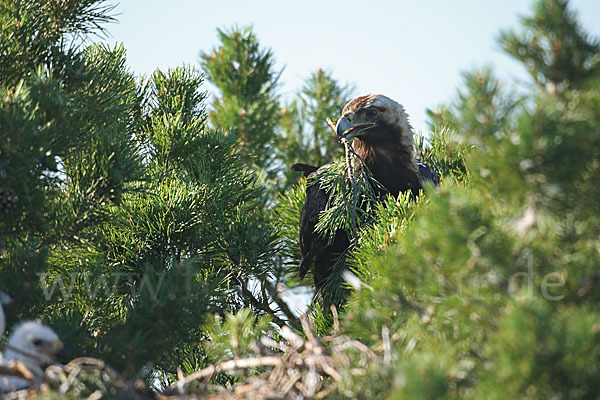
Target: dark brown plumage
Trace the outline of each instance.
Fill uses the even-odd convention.
[[[312,173],[318,170],[318,167],[313,166],[306,164],[298,163],[292,165],[291,168],[293,171],[302,172],[304,177],[307,177]]]
[[[403,106],[383,95],[366,95],[354,99],[345,106],[336,125],[338,136],[343,136],[349,139],[354,137],[353,146],[355,151],[372,173],[374,178],[386,188],[379,195],[389,194],[395,196],[402,192],[410,191],[416,196],[422,187],[422,179],[419,173],[421,165],[417,165],[414,154],[413,133]],[[329,275],[337,257],[347,249],[350,243],[346,232],[339,230],[336,234],[333,244],[328,245],[327,240],[320,237],[314,230],[319,218],[319,214],[325,209],[329,196],[318,184],[308,185],[300,220],[299,243],[302,259],[300,265],[300,278],[304,277],[308,270],[312,269],[316,290],[321,287]],[[319,169],[305,164],[295,164],[292,169],[303,172],[311,180],[319,179],[320,174],[329,166],[325,165]]]

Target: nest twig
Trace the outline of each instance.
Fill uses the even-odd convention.
[[[300,319],[306,340],[285,325],[280,333],[286,342],[277,342],[270,338],[265,337],[261,341],[264,346],[262,351],[267,354],[244,359],[227,360],[180,378],[162,393],[162,398],[166,399],[193,394],[210,399],[281,399],[324,398],[335,388],[335,384],[342,381],[341,369],[349,369],[351,362],[345,351],[351,349],[359,353],[362,360],[359,364],[363,369],[369,361],[377,356],[364,344],[342,335],[329,336],[320,341],[313,331],[312,321],[305,314]],[[205,384],[215,373],[252,369],[256,368],[265,369],[263,373],[250,378],[242,384],[236,385],[226,392],[209,394],[205,393],[187,392],[191,383],[203,379]],[[277,349],[277,353],[273,353],[269,348]],[[335,325],[340,326],[336,318]],[[323,344],[329,342],[328,347]],[[207,385],[200,386],[205,389]]]
[[[12,360],[5,364],[0,364],[0,376],[12,376],[24,379],[33,383],[34,377],[33,373],[29,370],[25,364],[20,361],[16,360]]]
[[[343,385],[343,374],[364,375],[370,363],[379,361],[379,357],[366,345],[341,333],[337,310],[332,308],[333,329],[330,335],[320,338],[315,334],[312,320],[305,313],[300,319],[303,336],[285,325],[279,331],[281,341],[265,336],[256,344],[251,347],[254,354],[250,357],[225,360],[185,376],[180,370],[175,382],[160,393],[151,392],[142,380],[136,378],[128,380],[101,360],[92,358],[77,358],[64,365],[52,365],[46,369],[42,385],[34,385],[28,392],[14,392],[14,398],[36,397],[40,391],[51,391],[62,397],[85,389],[93,392],[89,399],[100,399],[104,393],[118,393],[122,398],[139,399],[191,399],[234,400],[251,399],[255,400],[278,399],[320,399],[325,398]],[[243,374],[247,379],[229,388],[210,383],[211,378],[218,373]],[[21,370],[19,362],[0,365],[0,375],[10,375],[28,379],[28,370]],[[389,332],[381,332],[384,339],[384,361],[389,362],[392,358]]]
[[[354,245],[358,247],[358,237],[357,216],[356,212],[359,188],[354,175],[354,169],[352,165],[352,157],[353,155],[362,161],[353,149],[351,144],[344,136],[340,139],[345,147],[345,158],[347,174],[352,187],[353,194],[352,215],[352,225],[354,241]],[[327,122],[335,134],[337,134],[335,123],[329,118],[327,118]]]

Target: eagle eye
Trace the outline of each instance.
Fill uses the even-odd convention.
[[[371,108],[366,110],[366,117],[371,120],[377,118],[378,113],[376,109]]]
[[[34,340],[33,340],[32,344],[37,347],[37,346],[41,346],[43,343],[44,342],[40,339],[36,339]]]

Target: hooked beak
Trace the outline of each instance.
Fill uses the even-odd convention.
[[[71,354],[70,349],[63,345],[62,346],[55,355],[56,360],[60,362],[67,362],[71,360]]]
[[[362,123],[352,124],[345,116],[341,116],[338,120],[336,124],[336,134],[339,140],[345,139],[349,140],[360,135],[369,129],[375,127],[377,123]]]
[[[69,349],[64,345],[62,341],[58,340],[53,343],[53,349],[47,353],[53,360],[61,362],[68,362],[71,358],[71,354]]]

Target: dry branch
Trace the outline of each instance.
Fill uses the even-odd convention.
[[[245,371],[249,369],[264,368],[265,372],[259,375],[251,377],[242,384],[236,385],[225,393],[215,394],[206,394],[207,385],[200,385],[200,392],[191,392],[204,398],[217,399],[283,399],[324,398],[335,389],[335,385],[342,382],[342,370],[353,370],[351,358],[346,354],[346,350],[352,349],[360,354],[360,367],[365,368],[368,362],[378,358],[366,345],[339,334],[339,321],[332,335],[320,340],[314,333],[312,320],[305,314],[300,317],[305,339],[286,326],[282,327],[280,333],[287,343],[279,343],[268,337],[261,338],[261,346],[254,347],[265,353],[267,349],[269,355],[258,355],[253,358],[227,360],[180,378],[163,392],[163,396],[185,396],[188,392],[191,383],[201,379],[205,382],[215,374],[222,372]],[[269,348],[276,349],[275,355]]]
[[[375,353],[362,343],[341,334],[336,314],[333,309],[336,327],[330,336],[321,339],[313,332],[313,320],[306,314],[299,318],[303,329],[303,337],[285,325],[279,332],[284,340],[276,341],[269,337],[263,337],[260,343],[251,347],[255,353],[253,357],[223,361],[185,376],[179,370],[176,381],[161,393],[151,393],[139,379],[128,380],[100,360],[92,358],[78,358],[65,365],[52,365],[45,371],[44,385],[34,388],[28,396],[36,396],[40,390],[51,390],[60,396],[66,396],[93,382],[102,382],[100,386],[92,387],[92,399],[100,398],[108,390],[116,390],[123,398],[140,399],[211,399],[215,400],[238,399],[264,400],[269,399],[293,399],[326,398],[343,384],[343,370],[352,374],[364,374],[369,363],[379,360]],[[209,383],[214,374],[243,372],[244,382],[227,388]],[[18,376],[27,379],[27,370],[22,372],[18,362],[0,365],[0,374]],[[354,356],[357,352],[360,356],[357,366]]]
[[[12,376],[24,379],[31,382],[34,380],[34,376],[32,372],[27,368],[25,364],[20,361],[16,360],[12,360],[5,364],[0,364],[0,375],[8,376]]]

